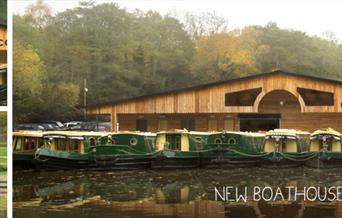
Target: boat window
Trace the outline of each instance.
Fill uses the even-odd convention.
[[[95,145],[95,138],[91,137],[89,140],[89,143],[90,147],[94,147]]]
[[[280,151],[285,152],[298,152],[297,145],[297,141],[295,140],[284,140],[283,139],[281,148],[282,150]]]
[[[341,150],[341,144],[340,140],[335,140],[337,139],[333,138],[331,144],[331,151],[334,152],[341,152],[342,148]]]
[[[267,139],[265,140],[264,149],[263,148],[264,152],[271,152],[275,151],[277,146],[277,142],[275,140],[271,139]]]
[[[56,148],[57,146],[57,150],[65,151],[67,150],[67,146],[66,141],[65,139],[54,139],[57,141],[56,146],[57,144]]]
[[[197,142],[201,143],[203,140],[201,137],[197,137],[195,138]]]
[[[223,138],[216,138],[215,141],[215,143],[219,144],[223,142],[222,139]]]
[[[26,150],[30,150],[30,139],[26,137],[24,139],[24,148],[25,152]]]
[[[233,145],[236,144],[236,140],[234,138],[230,138],[228,141],[228,145],[229,144]]]
[[[69,145],[69,150],[71,151],[78,152],[79,148],[79,140],[70,140]]]
[[[47,143],[50,148],[52,147],[53,143],[53,139],[51,138],[50,137]]]
[[[44,147],[44,141],[40,139],[38,139],[38,146],[39,144],[38,148],[42,147],[43,145]]]
[[[35,150],[36,148],[36,139],[31,139],[31,144],[30,142],[31,147],[30,145],[30,150]]]
[[[171,136],[167,136],[166,139],[165,147],[168,149],[171,149]]]
[[[181,135],[168,135],[166,138],[166,146],[168,149],[175,150],[181,150]]]
[[[130,139],[130,145],[134,146],[137,145],[138,141],[137,139],[133,137],[133,138]]]
[[[22,139],[23,138],[20,137],[16,138],[14,150],[17,151],[21,151],[22,149]]]
[[[177,135],[176,137],[175,135],[175,148],[173,149],[177,150],[181,150],[181,136]]]

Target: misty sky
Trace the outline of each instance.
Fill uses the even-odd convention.
[[[324,31],[333,31],[342,42],[342,2],[338,1],[276,1],[278,2],[270,1],[203,1],[154,1],[150,0],[140,1],[117,1],[103,0],[96,3],[107,2],[116,2],[122,7],[126,8],[131,11],[137,8],[144,11],[151,10],[155,10],[163,14],[182,14],[187,12],[191,12],[195,13],[216,11],[218,15],[222,16],[228,19],[228,24],[231,29],[238,27],[243,27],[247,25],[264,25],[271,21],[276,22],[279,27],[283,28],[299,30],[305,32],[310,35],[316,35],[321,36]],[[46,3],[50,5],[54,12],[59,12],[68,8],[72,8],[78,6],[78,1],[68,0],[45,0]],[[26,6],[35,1],[25,0],[13,0],[13,12],[23,14]]]

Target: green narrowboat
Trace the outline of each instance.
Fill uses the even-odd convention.
[[[200,151],[207,142],[207,139],[210,133],[204,132],[199,132],[189,131],[185,130],[174,130],[158,132],[156,140],[156,144],[158,152],[155,158],[152,162],[152,168],[159,169],[171,169],[194,168],[200,166]]]
[[[6,64],[2,66],[0,66],[0,104],[2,105],[6,105],[7,99],[7,66]]]
[[[99,169],[111,169],[122,170],[142,168],[151,168],[151,160],[154,158],[156,150],[155,142],[156,134],[154,133],[130,132],[119,132],[104,136],[99,139],[99,144],[95,147],[93,152],[90,156],[90,161],[92,166]]]
[[[264,145],[262,151],[263,155],[261,159],[261,165],[264,167],[282,167],[282,168],[299,166],[303,165],[306,160],[312,158],[313,154],[308,151],[308,147],[310,140],[310,133],[308,132],[294,130],[282,129],[275,129],[277,130],[272,130],[266,133]]]
[[[315,154],[312,159],[306,161],[306,166],[317,168],[333,168],[342,167],[342,134],[332,129],[329,128],[325,130],[318,130],[311,134],[309,151]]]
[[[85,168],[89,167],[89,155],[92,151],[96,145],[98,138],[105,135],[107,133],[93,132],[55,131],[47,132],[43,133],[44,145],[42,148],[37,149],[34,159],[34,163],[38,168],[59,169],[64,169]]]
[[[201,166],[206,166],[215,167],[226,166],[232,165],[242,167],[252,166],[256,166],[260,160],[260,153],[262,146],[264,142],[265,135],[260,133],[242,132],[223,131],[223,132],[209,134],[207,142],[203,147],[200,153],[201,161]]]
[[[21,131],[17,132],[13,132],[13,167],[16,168],[33,168],[34,166],[33,161],[35,153],[38,148],[42,147],[44,143],[43,140],[43,132],[41,131]]]

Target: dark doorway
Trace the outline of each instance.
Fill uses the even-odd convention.
[[[266,131],[280,128],[280,114],[247,114],[243,115],[239,115],[240,121],[240,131],[249,131],[253,132],[262,131]]]
[[[195,129],[195,119],[182,119],[181,122],[181,129],[186,129],[190,131],[194,131]]]
[[[147,120],[145,119],[139,119],[137,120],[136,121],[136,130],[138,131],[147,132]]]

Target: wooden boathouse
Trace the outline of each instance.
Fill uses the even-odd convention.
[[[266,73],[240,78],[200,85],[142,96],[135,97],[103,103],[88,105],[85,113],[92,114],[110,115],[113,131],[121,130],[158,131],[183,128],[199,131],[218,131],[222,130],[249,131],[267,130],[277,128],[283,128],[313,131],[317,129],[330,127],[342,132],[342,81],[280,71]]]

